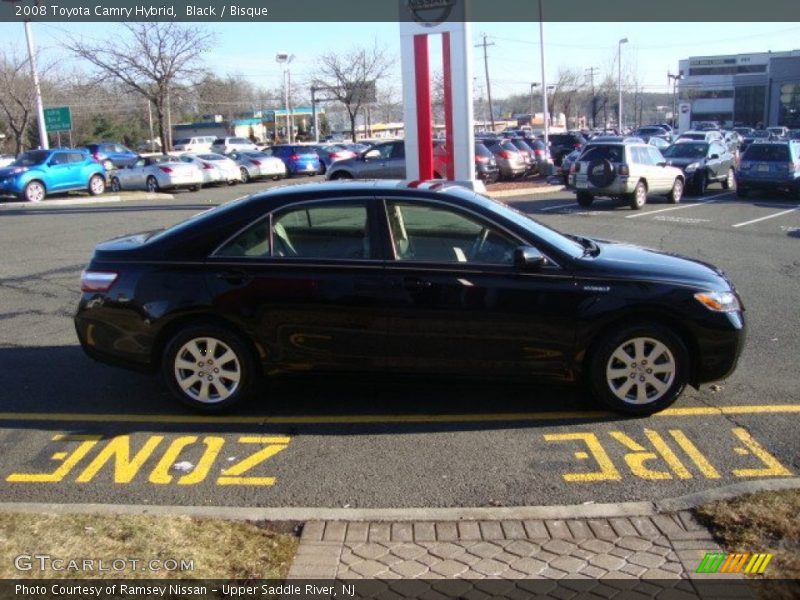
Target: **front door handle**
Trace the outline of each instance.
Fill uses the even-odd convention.
[[[406,277],[403,281],[404,287],[409,290],[418,290],[431,288],[434,284],[430,281],[429,281],[414,277]]]
[[[249,282],[252,280],[252,276],[242,270],[230,270],[228,271],[224,271],[217,274],[217,278],[221,279],[233,285],[241,285]]]

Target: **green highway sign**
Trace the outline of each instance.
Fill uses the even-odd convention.
[[[60,107],[48,108],[44,109],[44,114],[46,129],[49,132],[71,131],[72,127],[71,115],[70,108],[67,106]]]

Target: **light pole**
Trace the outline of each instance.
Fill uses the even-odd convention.
[[[546,152],[549,152],[549,140],[548,109],[546,80],[545,73],[545,56],[544,43],[543,20],[542,0],[539,0],[538,6],[539,12],[540,53],[541,65],[541,85],[543,92],[543,109],[544,131],[544,141]]]
[[[530,121],[531,127],[533,124],[535,112],[534,109],[534,90],[539,84],[534,82],[530,84],[530,110],[531,114]]]
[[[24,26],[31,70],[32,79],[35,93],[38,125],[38,129],[40,144],[43,149],[49,149],[49,143],[44,116],[44,112],[39,81],[38,72],[36,64],[34,46],[30,20],[24,20]],[[14,3],[18,0],[2,0],[10,3]],[[34,5],[39,6],[39,0]]]
[[[289,143],[293,143],[293,126],[290,111],[290,90],[291,80],[290,76],[289,65],[295,57],[293,54],[283,53],[278,53],[276,56],[276,62],[283,65],[284,84],[285,92],[284,96],[287,128],[287,140]]]
[[[677,82],[682,79],[682,75],[678,74],[674,75],[668,72],[668,80],[672,80],[673,86],[673,97],[672,120],[673,132],[677,132]]]
[[[628,38],[621,38],[618,43],[618,89],[619,93],[618,104],[618,126],[620,135],[623,135],[623,111],[622,88],[621,82],[622,78],[621,71],[622,71],[621,48],[622,45],[628,43]]]

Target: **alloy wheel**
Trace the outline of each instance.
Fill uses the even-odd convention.
[[[628,404],[640,405],[654,403],[661,399],[671,387],[675,379],[677,367],[674,355],[665,344],[653,338],[645,337],[637,337],[625,341],[617,347],[611,355],[606,366],[606,380],[609,388],[616,398]]]
[[[195,401],[206,404],[221,403],[235,393],[239,386],[242,375],[240,359],[229,345],[214,337],[199,337],[190,340],[181,347],[175,355],[174,364],[175,380],[186,395]]]
[[[45,196],[45,191],[43,185],[35,181],[30,183],[25,189],[25,196],[28,202],[42,202]]]

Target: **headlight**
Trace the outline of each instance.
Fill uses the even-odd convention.
[[[695,162],[686,166],[685,169],[686,172],[695,171],[698,167],[699,169],[700,164],[699,162]]]
[[[741,310],[741,306],[737,297],[733,292],[699,292],[693,296],[708,309],[715,312],[736,312]]]

